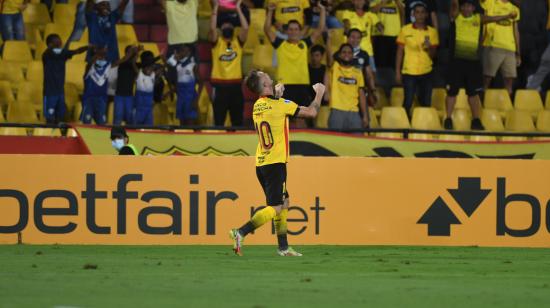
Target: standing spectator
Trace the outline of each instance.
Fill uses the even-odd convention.
[[[272,6],[275,20],[276,35],[284,39],[288,39],[285,34],[286,28],[291,21],[296,21],[300,26],[302,33],[300,34],[305,35],[309,30],[309,25],[311,24],[312,16],[309,0],[293,0],[289,1],[285,0],[273,0],[268,2],[268,10]],[[325,19],[323,19],[323,29],[325,25]]]
[[[343,24],[339,21],[335,14],[336,9],[332,0],[312,0],[310,2],[312,18],[311,26],[314,28],[318,27],[320,19],[320,10],[318,6],[317,7],[317,2],[322,1],[326,9],[326,28],[329,29],[342,28]]]
[[[378,67],[389,68],[395,68],[395,60],[397,48],[396,41],[397,37],[404,22],[404,8],[401,0],[372,0],[370,4],[372,12],[377,14],[380,21],[383,27],[382,31],[375,30],[373,40],[373,52],[377,55],[376,64]]]
[[[321,4],[317,4],[321,10],[319,27],[314,30],[309,38],[302,39],[302,28],[300,23],[295,20],[290,20],[287,25],[286,33],[289,38],[285,40],[277,37],[271,28],[271,22],[276,6],[272,3],[268,8],[268,10],[264,26],[264,31],[272,44],[276,50],[278,60],[277,75],[278,81],[285,84],[285,98],[304,106],[309,103],[310,89],[309,91],[310,84],[308,68],[308,49],[312,44],[321,34],[324,29],[326,13],[325,9]]]
[[[546,77],[550,72],[550,45],[549,43],[544,51],[540,60],[540,64],[536,72],[532,75],[527,78],[527,82],[526,89],[534,89],[541,92],[541,86],[544,81]]]
[[[326,72],[326,65],[322,64],[323,57],[325,56],[325,48],[320,45],[315,45],[310,48],[310,58],[309,71],[310,85],[312,86],[318,83],[324,83],[324,79]],[[311,87],[310,96],[310,102],[315,96],[315,91]]]
[[[520,18],[520,12],[518,8],[508,0],[481,0],[481,4],[488,18],[502,16],[506,16],[506,19],[502,19],[496,22],[487,24],[486,26],[483,45],[484,46],[483,59],[484,87],[488,89],[499,68],[503,77],[506,90],[512,97],[513,85],[514,80],[517,76],[517,67],[521,64],[520,45],[520,37],[518,27],[518,22]]]
[[[426,5],[422,2],[418,2],[414,8],[414,13],[415,21],[403,27],[397,39],[398,47],[396,59],[396,79],[397,83],[402,83],[404,88],[404,107],[409,115],[415,94],[422,106],[431,106],[432,84],[432,69],[433,61],[439,41],[437,32],[434,28],[426,24],[426,19],[428,15]]]
[[[329,99],[331,110],[328,122],[328,127],[332,129],[342,130],[343,129],[360,129],[363,127],[368,127],[368,114],[366,104],[366,98],[363,90],[364,84],[363,74],[360,70],[353,66],[353,47],[347,43],[342,45],[337,53],[336,60],[332,66],[330,72],[326,74],[325,81],[327,88],[325,94]]]
[[[82,108],[81,121],[85,124],[90,124],[93,118],[96,124],[101,125],[105,124],[106,120],[106,115],[108,92],[107,94],[108,82],[108,74],[111,66],[107,59],[107,51],[105,47],[100,49],[94,48],[92,59],[87,65],[84,80],[83,109]]]
[[[134,0],[129,0],[127,5],[125,9],[121,13],[121,22],[124,23],[129,24],[133,24],[134,20]],[[118,7],[120,4],[121,0],[109,0],[111,8],[112,7]]]
[[[3,41],[14,40],[25,40],[25,31],[22,12],[25,10],[28,4],[29,0],[2,0],[0,3],[0,28]]]
[[[113,125],[120,125],[123,121],[127,124],[134,124],[134,86],[138,72],[138,69],[136,61],[140,48],[130,45],[125,48],[125,55],[118,63],[118,75],[116,83],[116,88],[114,100],[114,114]]]
[[[242,47],[247,39],[248,24],[240,8],[241,0],[237,1],[236,9],[240,19],[241,28],[237,36],[235,35],[233,26],[230,22],[224,21],[220,29],[221,37],[216,26],[216,16],[218,9],[218,1],[214,0],[209,33],[209,40],[215,44],[212,50],[212,58],[213,64],[212,68],[211,81],[214,88],[214,121],[216,126],[223,126],[225,121],[227,111],[230,112],[232,126],[242,126],[244,102],[241,85],[242,81],[242,72],[241,65],[243,53]]]
[[[472,113],[473,118],[471,124],[471,129],[476,130],[484,130],[483,126],[480,120],[480,115],[481,105],[479,95],[483,90],[482,73],[482,65],[480,59],[480,44],[482,32],[482,23],[484,19],[479,13],[475,13],[475,0],[460,0],[460,7],[459,0],[452,0],[451,5],[450,17],[451,21],[451,61],[449,65],[447,79],[446,118],[444,122],[445,129],[453,129],[452,115],[456,101],[457,96],[460,88],[465,88]]]
[[[177,74],[177,92],[176,115],[180,122],[180,126],[193,124],[198,115],[197,110],[197,100],[198,96],[195,89],[196,81],[196,62],[193,56],[192,47],[186,44],[181,46],[177,49],[175,54],[168,59],[167,64],[176,68]]]
[[[198,0],[161,0],[161,4],[166,13],[166,17],[168,28],[168,47],[167,54],[172,55],[178,47],[178,45],[185,44],[192,44],[196,42],[198,38],[198,24],[197,20]]]
[[[146,51],[141,54],[141,60],[140,64],[141,68],[138,74],[136,81],[135,110],[135,116],[134,123],[138,125],[153,125],[153,115],[154,91],[156,76],[158,72],[154,72],[155,64],[155,58],[152,52]]]
[[[345,32],[349,35],[349,30],[353,28],[361,31],[361,37],[360,48],[368,53],[371,68],[374,72],[376,70],[373,45],[372,44],[372,34],[375,28],[380,32],[383,32],[384,28],[377,15],[368,11],[369,7],[365,0],[353,0],[354,7],[354,11],[345,11],[342,18],[344,23]]]
[[[428,16],[427,14],[426,24],[433,27],[437,32],[438,27],[437,10],[436,0],[404,0],[405,8],[405,24],[414,23],[415,19],[413,9],[419,2],[422,2],[427,9]]]
[[[58,34],[50,34],[46,39],[47,48],[42,55],[43,69],[45,77],[43,83],[43,112],[47,123],[58,123],[64,121],[65,109],[65,103],[64,90],[66,63],[73,55],[85,52],[88,48],[86,45],[76,50],[68,50],[66,44],[64,48],[61,39]]]
[[[118,43],[116,29],[116,24],[120,19],[122,13],[124,10],[129,0],[122,0],[118,8],[112,11],[108,0],[94,0],[87,0],[86,11],[86,21],[89,32],[89,40],[90,44],[98,48],[107,48],[106,60],[111,63],[119,59]],[[87,60],[89,63],[92,58],[92,54],[88,51]]]

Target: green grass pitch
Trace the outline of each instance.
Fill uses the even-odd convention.
[[[550,303],[550,249],[451,247],[309,246],[296,247],[305,256],[293,258],[278,257],[273,246],[244,246],[244,257],[234,256],[229,246],[41,246],[18,245],[14,246],[0,246],[0,307],[252,307],[489,307],[547,307]]]

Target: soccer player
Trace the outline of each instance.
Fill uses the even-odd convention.
[[[289,152],[288,133],[289,117],[313,118],[317,116],[324,93],[325,85],[318,83],[313,86],[316,96],[309,106],[299,106],[294,102],[281,98],[285,88],[281,83],[273,87],[273,82],[269,75],[261,71],[251,70],[246,79],[246,85],[249,89],[261,97],[254,103],[253,118],[259,138],[259,142],[256,153],[256,174],[266,196],[267,206],[254,214],[249,222],[245,223],[241,228],[230,230],[230,236],[234,243],[233,249],[236,254],[241,256],[242,243],[245,236],[273,219],[278,241],[278,255],[283,256],[302,256],[287,244],[287,218],[289,203],[289,196],[286,186],[286,164],[288,160]]]

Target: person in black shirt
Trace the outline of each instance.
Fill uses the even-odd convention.
[[[437,9],[436,0],[405,0],[405,24],[413,23],[415,20],[413,14],[414,10],[413,10],[416,5],[420,2],[424,3],[424,6],[427,8],[428,14],[426,21],[426,24],[433,27],[438,31]]]
[[[322,64],[322,60],[325,54],[325,48],[320,45],[313,45],[310,50],[310,60],[309,69],[310,85],[312,86],[318,83],[323,83],[326,70],[326,65]],[[311,89],[310,94],[310,101],[315,97],[315,93],[312,87]],[[322,104],[326,104],[327,102],[323,100]]]
[[[118,76],[114,101],[114,114],[113,125],[120,125],[123,121],[127,124],[133,124],[134,122],[133,118],[134,110],[134,85],[138,72],[138,68],[136,62],[137,56],[139,52],[139,47],[130,45],[125,48],[125,56],[117,62],[118,66]]]
[[[47,123],[58,123],[63,121],[65,112],[65,103],[64,92],[65,76],[66,62],[74,55],[87,51],[88,47],[84,46],[76,50],[68,50],[66,44],[63,48],[61,37],[56,34],[50,34],[46,39],[47,48],[42,55],[44,76],[43,89],[43,112]]]

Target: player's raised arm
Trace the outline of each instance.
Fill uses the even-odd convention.
[[[318,83],[312,86],[316,94],[315,98],[314,99],[309,106],[305,107],[306,106],[300,106],[298,112],[297,117],[308,118],[314,118],[316,117],[320,107],[323,97],[325,91],[325,87],[322,83]]]

